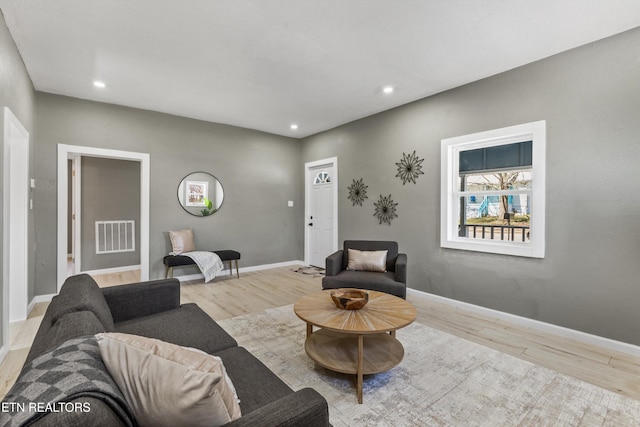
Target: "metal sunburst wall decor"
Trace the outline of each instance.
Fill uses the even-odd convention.
[[[357,203],[357,205],[362,206],[363,201],[368,198],[367,194],[367,190],[368,186],[364,184],[362,177],[361,179],[357,180],[353,179],[353,182],[348,188],[349,193],[348,198],[352,203],[354,207]]]
[[[416,184],[416,180],[420,175],[425,173],[422,170],[422,163],[425,159],[419,159],[414,149],[412,154],[409,155],[403,152],[403,157],[400,162],[396,163],[398,170],[396,177],[400,177],[404,186],[408,181]]]
[[[396,209],[399,203],[395,203],[391,198],[391,194],[387,197],[380,195],[379,201],[374,202],[375,210],[374,216],[378,218],[380,224],[386,223],[390,226],[393,218],[397,218]]]

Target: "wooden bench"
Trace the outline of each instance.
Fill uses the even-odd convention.
[[[182,266],[197,265],[190,257],[182,255],[168,255],[163,258],[163,262],[165,266],[166,272],[165,276],[168,278],[173,277],[173,268]],[[228,261],[230,274],[232,274],[232,261],[235,261],[235,266],[238,279],[239,275],[238,260],[242,257],[239,252],[232,250],[221,250],[219,251],[211,251],[219,256],[223,263]]]

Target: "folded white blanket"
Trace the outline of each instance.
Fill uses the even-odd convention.
[[[190,258],[196,263],[203,274],[205,279],[205,283],[209,282],[224,269],[223,263],[218,255],[212,252],[204,251],[194,251],[190,252],[186,252],[181,254]]]

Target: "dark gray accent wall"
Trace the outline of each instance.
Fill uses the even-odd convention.
[[[220,124],[216,124],[158,113],[37,92],[36,98],[37,122],[39,136],[36,157],[36,168],[43,184],[36,188],[38,232],[38,244],[36,274],[36,294],[47,294],[56,292],[56,158],[58,143],[150,153],[150,278],[164,277],[163,256],[171,251],[167,231],[194,228],[197,246],[202,249],[235,249],[242,253],[241,267],[260,265],[303,259],[303,170],[299,140]],[[177,199],[177,187],[183,177],[193,171],[208,171],[219,179],[225,191],[225,199],[221,209],[210,217],[195,217],[182,210]],[[175,274],[195,274],[198,270],[192,268]],[[287,207],[287,200],[294,200],[294,208]]]
[[[35,93],[32,83],[13,39],[6,25],[4,17],[0,10],[0,142],[0,178],[4,173],[4,107],[8,107],[29,133],[30,149],[30,171],[34,170],[33,165],[35,133]],[[34,277],[33,273],[35,253],[34,237],[34,215],[30,211],[29,219],[29,253],[30,257],[29,264],[29,279],[28,300],[34,297]],[[3,342],[1,322],[3,318],[3,292],[8,283],[4,283],[2,262],[0,262],[0,343]],[[4,238],[1,224],[3,220],[3,188],[0,184],[0,246]],[[29,172],[32,177],[33,172]]]
[[[339,239],[397,239],[401,251],[408,254],[408,286],[414,289],[634,344],[640,344],[640,311],[637,306],[640,295],[640,109],[640,28],[599,41],[496,76],[461,87],[303,139],[303,162],[334,156],[339,158]],[[543,260],[444,249],[440,248],[440,143],[441,139],[544,119],[547,123],[546,256]],[[414,150],[423,161],[423,172],[416,184],[401,185],[395,162]],[[390,226],[377,224],[372,203],[381,195],[391,195],[398,204],[396,217]],[[352,205],[347,198],[349,183],[363,177],[369,197],[362,207]]]
[[[140,265],[140,199],[141,195],[140,182],[140,162],[83,156],[81,162],[81,271],[89,271],[135,265]],[[135,252],[130,252],[96,254],[95,221],[119,221],[122,220],[135,220]]]

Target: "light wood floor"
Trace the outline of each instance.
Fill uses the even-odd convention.
[[[640,400],[640,358],[585,344],[511,324],[494,318],[486,317],[444,304],[431,301],[421,296],[412,294],[407,298],[418,310],[417,322],[475,342],[528,361],[577,378],[618,393]],[[262,311],[266,309],[295,303],[298,297],[321,290],[321,279],[307,276],[293,271],[297,267],[284,267],[241,274],[239,279],[234,276],[222,276],[207,284],[200,282],[182,283],[182,303],[195,302],[212,317],[218,320]],[[37,304],[27,320],[18,325],[12,325],[12,349],[0,366],[0,397],[4,396],[14,381],[23,364],[47,303]],[[101,286],[116,285],[136,277],[120,273],[121,277],[96,277]]]

